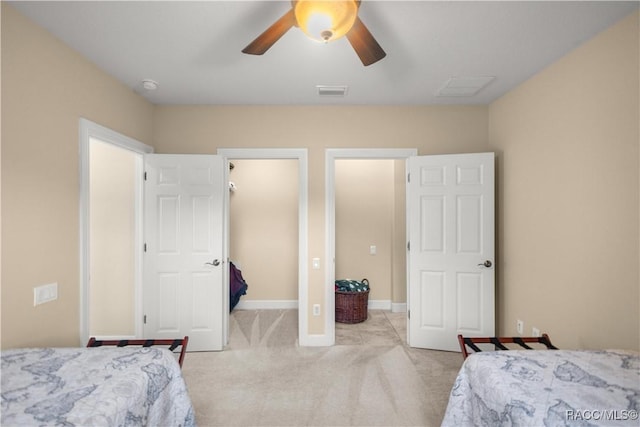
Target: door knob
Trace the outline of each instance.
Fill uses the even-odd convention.
[[[479,266],[483,266],[488,268],[492,266],[492,262],[489,260],[487,260],[483,263],[477,265]]]
[[[220,261],[218,259],[214,259],[213,262],[209,263],[211,262],[204,263],[207,265],[216,266],[220,265]]]

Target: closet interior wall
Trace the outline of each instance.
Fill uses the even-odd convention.
[[[297,305],[298,297],[298,162],[294,159],[229,159],[234,168],[229,171],[229,180],[234,188],[230,189],[229,224],[230,258],[241,271],[249,287],[246,295],[241,298],[240,305],[250,303],[251,307],[259,308],[263,305],[268,308]]]

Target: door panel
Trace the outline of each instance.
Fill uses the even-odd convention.
[[[189,336],[189,350],[198,351],[221,350],[223,345],[223,323],[224,309],[226,256],[223,243],[224,193],[225,189],[223,160],[220,156],[200,155],[154,155],[145,156],[147,178],[145,182],[145,240],[146,244],[144,285],[145,337],[160,338]]]
[[[409,308],[410,312],[408,340],[411,346],[444,350],[458,351],[457,334],[462,333],[469,335],[493,335],[495,327],[495,314],[494,266],[486,267],[482,264],[488,260],[494,263],[494,153],[489,153],[455,155],[413,157],[409,159],[410,180],[408,185],[407,206],[409,229]]]

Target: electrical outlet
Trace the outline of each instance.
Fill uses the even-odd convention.
[[[540,330],[538,328],[534,327],[532,329],[532,336],[535,337],[540,337],[541,335]]]
[[[377,253],[377,247],[375,245],[371,245],[370,248],[370,255],[376,255]]]
[[[516,325],[516,329],[518,334],[521,335],[524,333],[524,322],[521,320],[517,320]]]
[[[46,285],[39,286],[34,288],[34,306],[55,300],[58,298],[58,283],[54,282]]]
[[[320,316],[320,304],[314,304],[313,307],[313,315],[316,316]]]

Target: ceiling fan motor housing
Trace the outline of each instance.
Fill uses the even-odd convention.
[[[357,17],[359,1],[355,0],[332,1],[320,0],[296,0],[292,2],[297,24],[307,36],[318,41],[326,42],[336,40],[347,34],[352,27]]]

